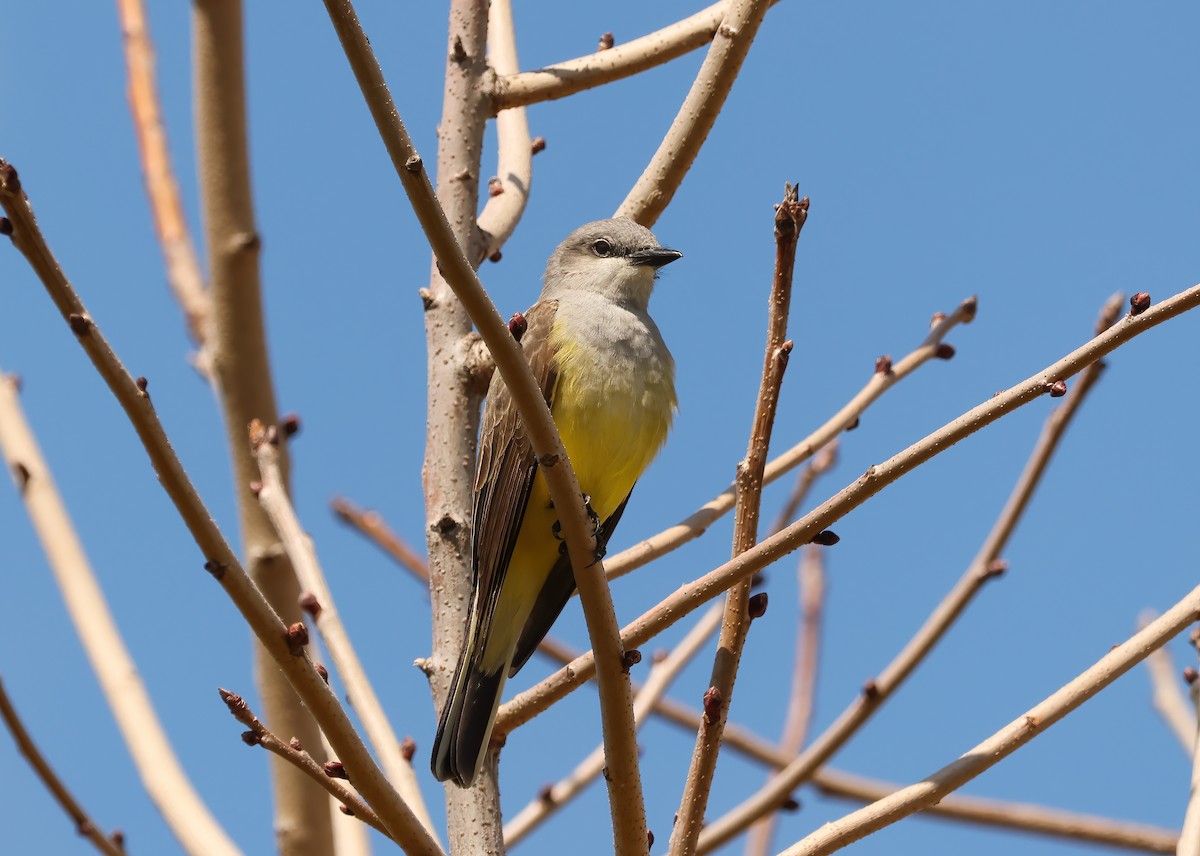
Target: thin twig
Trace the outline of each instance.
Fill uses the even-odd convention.
[[[797,244],[809,207],[807,198],[800,200],[797,189],[788,183],[783,201],[776,206],[774,219],[775,265],[770,296],[763,370],[745,459],[739,464],[732,555],[736,557],[757,543],[763,478],[782,381],[792,343],[786,340]],[[704,819],[740,661],[752,618],[749,609],[751,578],[738,582],[726,596],[722,624],[708,688],[704,696],[704,710],[669,847],[669,854],[687,856],[694,852]]]
[[[1153,306],[1149,306],[1132,313],[1081,347],[1023,381],[999,393],[880,464],[871,467],[863,476],[790,526],[704,576],[685,585],[623,629],[621,638],[626,647],[637,647],[738,582],[815,538],[819,533],[895,481],[962,440],[1026,404],[1065,387],[1065,381],[1137,335],[1200,305],[1200,285],[1195,285]],[[502,735],[523,724],[588,680],[594,669],[593,654],[589,652],[510,701],[500,709],[495,732]]]
[[[78,833],[92,842],[98,851],[109,856],[127,856],[124,847],[109,837],[104,835],[55,773],[39,750],[21,721],[8,696],[3,683],[0,679],[0,715],[13,737],[19,751],[26,758],[36,775],[40,778],[47,789],[75,824]]]
[[[258,499],[274,526],[305,593],[305,608],[323,639],[352,704],[388,778],[434,840],[437,834],[424,802],[410,759],[406,757],[351,641],[339,613],[311,540],[304,531],[286,492],[279,466],[280,436],[278,431],[269,432],[257,420],[250,425],[250,443],[262,477]]]
[[[830,470],[836,465],[839,447],[836,437],[820,450],[808,466],[801,470],[784,505],[780,510],[768,531],[771,535],[779,532],[793,521],[800,508],[807,498],[816,479]]]
[[[669,203],[698,154],[726,100],[770,3],[769,0],[731,0],[703,63],[675,119],[652,159],[614,216],[630,218],[648,227],[653,225]]]
[[[44,458],[20,405],[16,381],[0,374],[0,449],[12,472],[20,474],[19,490],[83,648],[147,793],[183,849],[188,854],[237,856],[241,851],[212,814],[184,770],[161,723],[135,663],[126,646]]]
[[[815,453],[844,431],[856,423],[864,411],[887,390],[928,361],[935,358],[948,359],[954,352],[942,340],[957,324],[970,323],[975,316],[977,301],[972,297],[963,301],[952,314],[938,318],[924,341],[903,359],[893,364],[890,372],[876,371],[860,391],[832,417],[806,438],[767,464],[763,485],[771,483],[811,458]],[[610,579],[622,576],[701,536],[713,523],[734,507],[737,484],[731,484],[725,491],[673,526],[636,544],[607,560],[606,565]]]
[[[1034,707],[948,765],[921,780],[821,828],[785,851],[783,856],[823,856],[836,851],[873,832],[932,805],[1011,754],[1098,693],[1200,617],[1200,587],[1197,587],[1162,616],[1122,644],[1110,650],[1091,667]]]
[[[1028,804],[961,795],[953,795],[924,810],[927,814],[958,821],[1057,837],[1072,841],[1082,841],[1155,853],[1174,853],[1178,836],[1177,831],[1149,825]],[[895,784],[824,768],[813,781],[824,794],[866,802],[878,801],[900,789]]]
[[[429,582],[429,569],[426,560],[392,530],[378,512],[363,510],[344,497],[335,497],[330,503],[333,510],[339,519],[356,529],[379,547],[399,564],[419,579]]]
[[[256,418],[273,425],[279,419],[268,353],[259,265],[260,241],[254,213],[247,122],[242,0],[195,0],[192,4],[194,105],[197,167],[212,308],[206,343],[214,386],[224,419],[225,438],[233,471],[233,482],[245,566],[253,581],[286,625],[300,620],[299,585],[268,519],[248,489],[258,472],[245,441],[246,426]],[[313,791],[291,767],[271,758],[270,767],[276,816],[274,825],[281,856],[327,856],[333,842],[325,797]],[[318,726],[264,650],[254,647],[256,683],[264,714],[279,730],[304,742],[315,755],[322,751]],[[280,464],[286,485],[290,476],[286,452]]]
[[[731,4],[729,0],[723,0],[687,18],[631,41],[594,53],[532,71],[503,75],[497,80],[492,109],[496,111],[560,98],[630,76],[680,57],[712,41]]]
[[[524,212],[531,191],[533,150],[525,108],[519,107],[500,112],[496,119],[498,160],[495,186],[489,183],[489,198],[478,218],[478,227],[483,232],[485,242],[481,257],[494,258],[512,234]],[[516,46],[511,0],[492,0],[489,7],[488,56],[492,68],[499,75],[515,74],[519,67]]]
[[[1200,856],[1200,752],[1194,749],[1190,791],[1182,828],[1176,852],[1178,856]],[[1196,731],[1197,710],[1200,710],[1200,680],[1192,679],[1190,689],[1193,712],[1193,730]],[[1200,650],[1197,631],[1193,629],[1192,638],[1193,645]],[[1200,732],[1196,733],[1200,739]]]
[[[1005,569],[999,558],[1030,500],[1065,431],[1100,374],[1104,364],[1096,360],[1084,368],[1064,404],[1049,414],[1042,432],[1005,505],[979,551],[955,585],[913,637],[878,676],[868,681],[861,693],[821,735],[778,776],[703,831],[701,852],[710,852],[771,811],[841,748],[905,681],[960,616],[981,588]],[[1106,303],[1096,330],[1101,335],[1113,325],[1120,311],[1124,296],[1117,294]]]
[[[723,611],[720,605],[713,605],[699,620],[674,650],[654,665],[645,683],[637,691],[634,704],[636,722],[640,728],[683,668],[690,662],[720,625]],[[515,845],[536,828],[539,824],[581,792],[586,785],[602,772],[605,760],[604,751],[601,744],[563,780],[543,790],[535,800],[530,803],[505,825],[505,841],[508,846]]]
[[[1153,706],[1189,757],[1193,756],[1197,737],[1197,714],[1195,706],[1185,698],[1181,684],[1181,671],[1177,669],[1169,652],[1165,647],[1156,651],[1146,659],[1146,666],[1151,681]],[[1139,616],[1138,628],[1143,627],[1156,617],[1156,613],[1148,611]]]
[[[368,41],[348,0],[326,0],[327,9],[397,172],[440,265],[441,272],[481,334],[507,386],[539,460],[565,536],[591,640],[599,655],[598,679],[602,725],[608,761],[608,787],[617,854],[647,853],[646,828],[629,678],[622,670],[624,650],[601,561],[595,560],[595,538],[577,482],[545,400],[519,346],[483,288],[448,223],[387,88]]]
[[[193,241],[188,228],[177,181],[171,163],[155,80],[155,57],[147,27],[143,0],[116,0],[121,23],[128,78],[128,98],[140,153],[144,180],[156,231],[164,257],[168,283],[183,311],[191,337],[201,350],[195,362],[198,369],[209,377],[207,350],[208,328],[212,312],[211,300],[206,288]]]
[[[326,772],[326,768],[315,760],[299,741],[293,738],[290,742],[284,742],[258,719],[242,697],[220,687],[219,694],[233,716],[250,730],[242,735],[243,742],[250,746],[259,745],[296,768],[350,810],[349,814],[370,826],[388,838],[392,837],[377,814],[354,790]]]
[[[807,546],[802,553],[797,572],[800,596],[799,612],[792,684],[785,724],[780,747],[789,760],[798,754],[806,741],[813,713],[818,666],[818,652],[825,587],[822,555],[824,548],[816,544]],[[771,852],[779,817],[776,811],[752,825],[747,838],[745,856],[767,856]]]
[[[205,567],[220,584],[271,657],[272,668],[278,667],[354,774],[360,790],[378,813],[393,837],[412,853],[441,855],[441,851],[380,772],[337,699],[302,649],[294,653],[287,627],[250,578],[203,503],[172,448],[143,383],[136,382],[118,358],[66,278],[45,241],[13,167],[0,158],[0,202],[10,221],[12,242],[26,258],[79,343],[129,418],[161,483],[206,560]],[[323,798],[318,810],[326,811]]]

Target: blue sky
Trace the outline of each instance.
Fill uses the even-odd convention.
[[[1195,39],[1200,13],[1193,4],[784,3],[772,10],[712,136],[655,233],[686,257],[665,271],[651,308],[679,362],[680,418],[664,453],[641,482],[614,541],[618,549],[679,519],[726,486],[745,447],[758,379],[772,259],[771,212],[787,179],[813,200],[800,245],[790,332],[796,342],[783,391],[774,447],[796,443],[862,386],[880,353],[900,357],[923,338],[930,315],[979,294],[977,322],[954,332],[955,360],[929,364],[877,403],[843,444],[841,467],[818,488],[818,500],[948,420],[1072,350],[1089,336],[1098,307],[1117,289],[1166,297],[1198,281]],[[425,366],[419,287],[426,282],[430,256],[319,3],[248,4],[250,131],[271,351],[281,408],[302,414],[304,429],[294,446],[296,500],[380,697],[425,758],[436,724],[423,677],[409,664],[429,650],[428,609],[420,586],[331,518],[326,502],[336,493],[377,509],[413,544],[424,545],[420,482]],[[853,772],[916,782],[1021,713],[1126,638],[1143,607],[1165,609],[1193,587],[1197,565],[1194,349],[1200,318],[1186,315],[1122,347],[1078,418],[1006,553],[1011,572],[985,590],[929,660],[835,761]],[[25,378],[24,404],[161,716],[198,788],[247,854],[271,850],[265,756],[246,750],[215,692],[219,685],[253,696],[247,632],[168,505],[129,426],[17,254],[0,251],[0,366]],[[16,164],[59,259],[129,368],[146,376],[176,448],[227,535],[237,536],[220,420],[210,391],[186,364],[189,348],[153,237],[126,105],[119,29],[113,4],[87,4],[55,17],[33,3],[5,10],[6,48],[0,57],[0,154]],[[843,541],[829,552],[830,589],[815,726],[826,726],[911,635],[973,557],[1054,403],[1043,398],[937,458],[834,526]],[[0,568],[8,607],[0,629],[0,673],[33,732],[101,825],[125,829],[133,853],[178,851],[143,792],[76,639],[14,490],[0,485]],[[549,142],[536,160],[530,208],[501,261],[480,271],[503,314],[533,302],[546,256],[569,230],[614,211],[669,125],[703,56],[699,52],[638,78],[529,109],[531,129]],[[1150,708],[1147,677],[1139,669],[965,790],[1177,827],[1187,798],[1190,764]],[[434,161],[446,22],[445,4],[362,3],[359,10],[408,126],[428,163]],[[517,3],[518,44],[524,69],[587,53],[608,29],[622,42],[695,11],[692,3],[551,4]],[[732,717],[770,737],[781,728],[795,625],[793,561],[770,571],[771,611],[753,626]],[[593,748],[595,696],[585,690],[510,739],[502,769],[509,814]],[[170,142],[194,230],[199,223],[191,128],[188,22],[184,4],[154,4],[150,11]],[[855,853],[1078,855],[1096,849],[912,818],[853,847]],[[3,738],[5,839],[15,852],[82,853],[87,849]],[[730,522],[724,520],[700,540],[613,587],[623,622],[728,557]],[[650,827],[666,841],[693,737],[654,722],[644,732]],[[608,833],[604,789],[595,785],[518,852],[602,851]],[[760,769],[723,755],[709,817],[731,807],[762,781]],[[803,810],[784,819],[780,842],[794,840],[849,808],[806,791]],[[708,677],[708,654],[677,683],[676,697],[698,701]],[[572,605],[554,632],[582,646],[583,619]],[[527,686],[550,668],[536,659],[513,684]],[[767,493],[767,520],[787,491],[782,484]],[[440,816],[440,791],[426,775],[425,793]],[[1171,648],[1181,667],[1195,654],[1181,641]],[[648,650],[680,638],[681,625]],[[490,133],[484,172],[495,167]]]

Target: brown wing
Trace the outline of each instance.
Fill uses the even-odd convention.
[[[494,609],[517,538],[537,470],[536,456],[500,372],[496,372],[492,379],[482,419],[478,466],[475,485],[473,564],[479,639],[487,639]],[[523,350],[547,402],[551,400],[557,377],[549,339],[557,309],[557,301],[539,301],[526,313],[527,329],[521,340]]]

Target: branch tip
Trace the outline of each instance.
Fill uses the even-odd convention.
[[[882,355],[876,359],[874,372],[877,374],[891,374],[893,365],[892,358],[888,355]]]
[[[934,327],[936,326],[947,318],[946,313],[938,311],[931,316],[930,323],[930,327]]]
[[[961,303],[958,311],[962,318],[962,323],[971,323],[974,319],[977,311],[978,303],[978,299],[976,295],[972,295],[966,299]]]
[[[17,170],[11,163],[5,162],[0,162],[0,188],[9,193],[15,194],[21,192],[21,185]]]
[[[538,154],[546,149],[546,139],[541,136],[537,136],[531,142],[531,153],[534,155]]]
[[[315,621],[319,618],[322,611],[322,607],[316,595],[310,591],[306,591],[301,594],[298,600],[299,607]]]

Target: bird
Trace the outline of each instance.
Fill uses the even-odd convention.
[[[661,246],[650,230],[625,217],[585,223],[562,241],[548,260],[538,301],[524,315],[527,326],[519,342],[549,407],[596,528],[597,554],[601,556],[638,480],[664,444],[677,408],[674,360],[647,308],[660,268],[682,257],[682,252]],[[483,761],[506,680],[523,667],[575,591],[575,579],[538,459],[499,371],[491,381],[482,417],[474,492],[472,555],[473,584],[465,636],[449,694],[441,712],[430,764],[436,778],[470,788]]]

